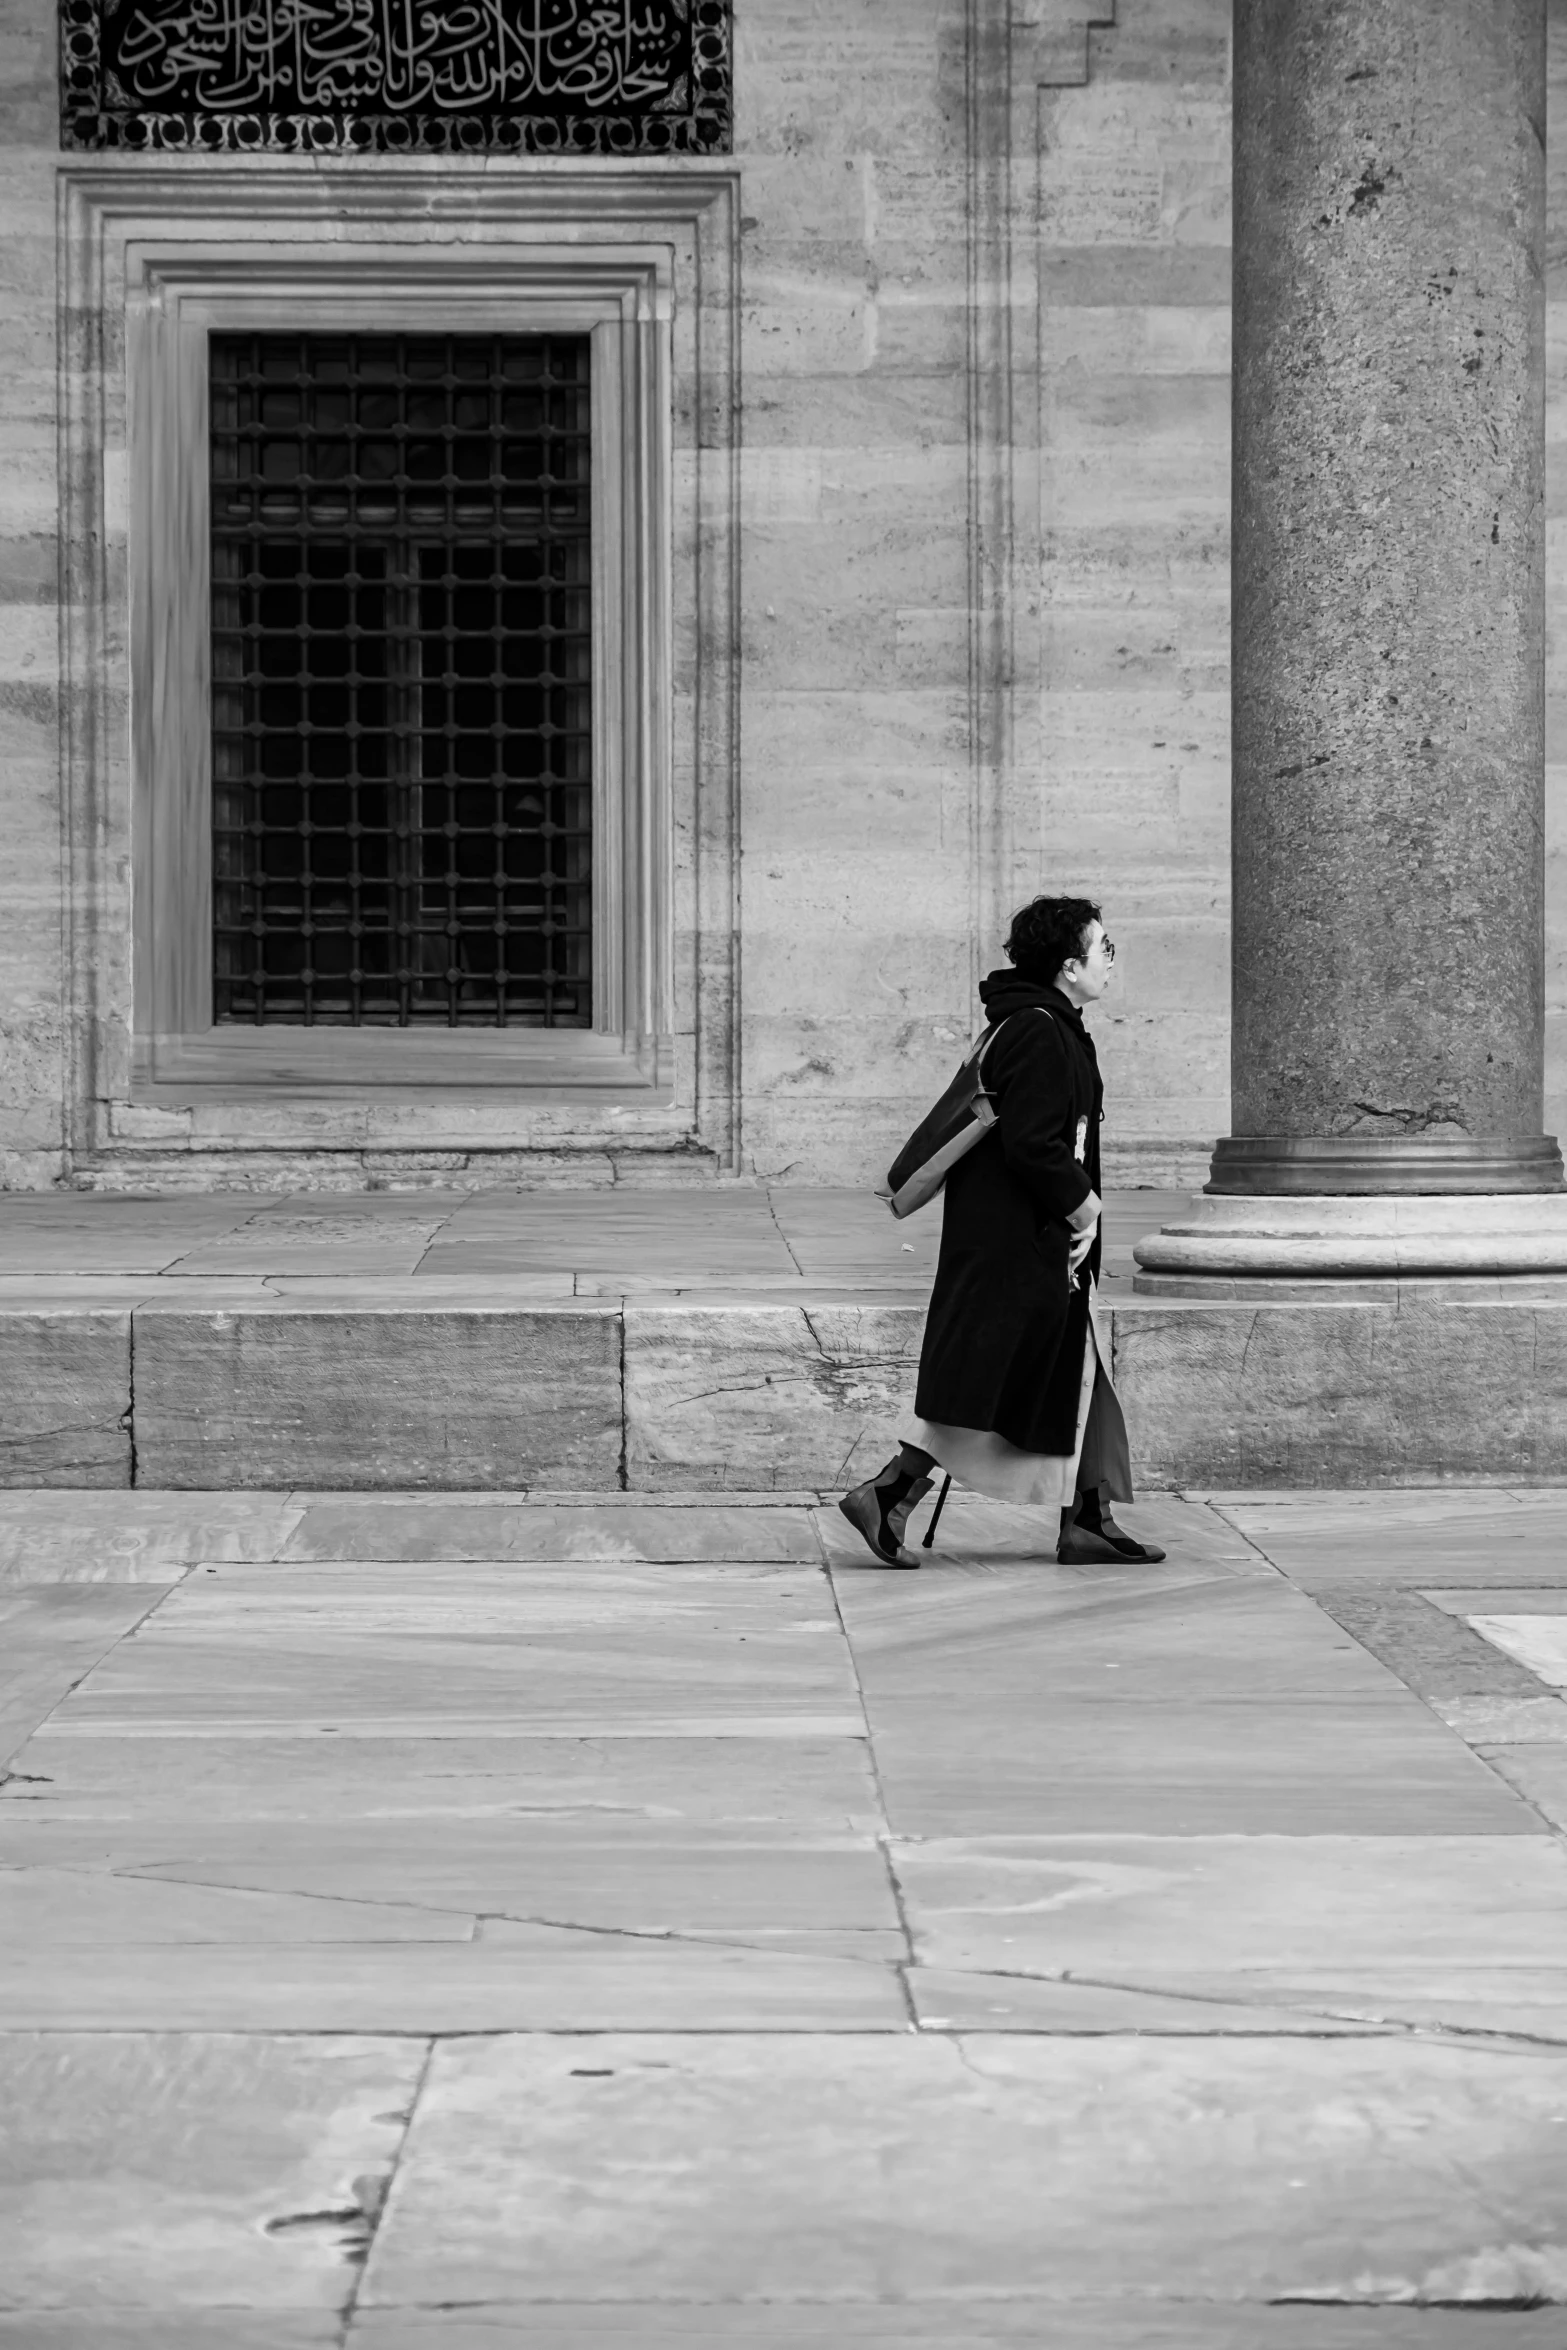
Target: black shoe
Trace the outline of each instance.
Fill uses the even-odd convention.
[[[902,1484],[905,1475],[894,1461],[874,1478],[847,1492],[839,1502],[840,1510],[861,1535],[881,1566],[916,1570],[922,1562],[902,1544],[908,1521],[915,1506],[931,1489],[933,1480],[927,1476],[909,1481],[899,1500],[887,1507],[885,1490]]]
[[[1166,1559],[1166,1552],[1158,1546],[1142,1544],[1125,1533],[1106,1512],[1096,1530],[1076,1521],[1064,1531],[1059,1541],[1056,1555],[1059,1564],[1125,1563],[1158,1563]]]

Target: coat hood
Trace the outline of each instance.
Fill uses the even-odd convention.
[[[1065,1016],[1087,1038],[1078,1008],[1061,992],[1023,977],[1012,968],[994,970],[978,984],[987,1022],[994,1025],[1020,1010],[1044,1004],[1058,1016]]]

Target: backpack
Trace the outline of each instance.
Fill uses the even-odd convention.
[[[905,1144],[888,1171],[885,1190],[877,1194],[887,1199],[893,1217],[902,1219],[922,1208],[941,1191],[950,1169],[996,1125],[998,1113],[994,1101],[983,1085],[984,1058],[1005,1021],[987,1028],[967,1056],[948,1087]]]

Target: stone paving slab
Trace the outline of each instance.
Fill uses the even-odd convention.
[[[855,1680],[820,1569],[747,1563],[646,1565],[614,1557],[606,1562],[304,1562],[204,1568],[164,1601],[142,1639],[115,1656],[59,1709],[58,1727],[187,1724],[273,1723],[342,1726],[403,1716],[407,1728],[490,1711],[520,1715],[534,1732],[594,1714],[680,1722],[713,1710],[715,1695],[728,1714],[761,1699],[768,1714],[814,1717],[855,1707]],[[76,1591],[46,1595],[59,1606],[132,1605],[137,1595]]]
[[[851,1630],[862,1685],[874,1710],[897,1696],[963,1697],[1020,1710],[1031,1696],[1045,1705],[1102,1693],[1107,1702],[1157,1701],[1243,1700],[1391,1694],[1387,1669],[1311,1602],[1280,1582],[1212,1576],[1183,1557],[1158,1566],[1069,1573],[1051,1565],[1036,1572],[933,1568],[910,1590],[875,1570],[843,1572],[838,1599]]]
[[[653,1937],[637,1949],[520,1954],[501,1943],[286,1944],[126,1947],[108,1976],[101,1951],[41,1942],[24,1967],[0,1950],[0,1997],[9,2030],[322,2035],[366,2032],[404,2036],[629,2031],[668,2033],[743,2031],[782,2035],[907,2034],[908,2006],[893,1969],[853,1959],[702,1945]]]
[[[228,1724],[162,1725],[136,1734],[71,1732],[50,1720],[32,1742],[33,1784],[0,1792],[0,1831],[9,1827],[18,1809],[51,1821],[318,1820],[336,1810],[348,1817],[395,1820],[405,1815],[479,1819],[584,1814],[595,1821],[699,1826],[787,1821],[826,1832],[876,1832],[884,1822],[860,1714],[846,1710],[832,1727],[816,1728],[810,1719],[730,1718],[721,1733],[634,1734],[622,1714],[592,1734],[512,1733],[513,1724],[470,1735],[446,1723],[404,1721],[385,1734],[352,1736],[273,1728],[247,1737]]]
[[[56,1492],[42,1509],[35,1489],[0,1493],[0,1583],[18,1585],[85,1582],[177,1582],[193,1563],[271,1559],[306,1512],[303,1504],[284,1495],[199,1494],[186,1497],[157,1492]]]
[[[1407,2038],[1443,2037],[1462,2047],[1495,2049],[1511,2044],[1548,2048],[1566,2054],[1567,1964],[1534,1969],[1509,1967],[1412,1970],[1391,1982],[1381,1969],[1328,1964],[1315,1971],[1305,1968],[1267,1980],[1261,2002],[1284,2001],[1299,2015],[1319,2018],[1332,2037],[1344,2022],[1370,2023]],[[1217,2011],[1245,1988],[1234,1972],[1223,1968],[1165,1984],[1142,1986],[1212,2003]]]
[[[163,1271],[193,1247],[249,1222],[271,1203],[262,1196],[242,1194],[185,1194],[162,1197],[124,1197],[107,1195],[7,1193],[0,1198],[0,1276],[89,1273],[155,1274]]]
[[[882,1856],[871,1839],[762,1826],[662,1834],[604,1827],[590,1818],[461,1820],[442,1816],[294,1825],[239,1820],[181,1827],[163,1820],[147,1830],[46,1825],[32,1815],[0,1830],[0,1868],[23,1868],[51,1858],[69,1868],[192,1886],[224,1887],[358,1905],[409,1903],[441,1917],[507,1916],[653,1939],[695,1929],[740,1932],[769,1924],[818,1929],[896,1926],[896,1904]]]
[[[4,1764],[68,1694],[157,1603],[163,1586],[64,1585],[54,1588],[0,1591],[0,1764]]]
[[[933,1839],[891,1848],[916,1953],[935,1966],[966,1971],[1065,1977],[1157,1991],[1222,1979],[1250,1997],[1288,2006],[1272,1987],[1304,1977],[1330,1983],[1337,1968],[1360,1980],[1374,1974],[1393,1998],[1404,1980],[1490,1978],[1505,1948],[1509,1968],[1567,1971],[1567,1849],[1533,1823],[1525,1836],[1098,1837]]]
[[[1556,1587],[1526,1584],[1515,1587],[1488,1585],[1472,1591],[1446,1585],[1423,1594],[1433,1607],[1447,1614],[1469,1619],[1472,1629],[1481,1617],[1502,1614],[1526,1614],[1543,1622],[1567,1615],[1567,1583]]]
[[[518,2303],[415,2312],[356,2312],[346,2334],[349,2350],[623,2350],[646,2344],[720,2350],[974,2350],[1195,2350],[1478,2350],[1474,2314],[1430,2309],[1236,2306],[1146,2300],[1072,2303],[988,2299],[872,2308],[836,2303],[542,2307]],[[144,2313],[73,2310],[13,2319],[0,2312],[0,2343],[30,2350],[321,2350],[344,2340],[340,2317],[289,2311],[257,2321],[231,2309],[148,2318]],[[1547,2310],[1506,2314],[1505,2350],[1561,2350],[1559,2315]]]
[[[820,1550],[810,1521],[800,1509],[754,1509],[717,1516],[710,1508],[563,1507],[472,1504],[455,1512],[446,1503],[405,1496],[392,1500],[362,1497],[353,1502],[319,1503],[302,1511],[280,1554],[286,1561],[399,1560],[549,1561],[586,1560],[677,1564],[706,1560],[820,1563]]]
[[[857,1281],[847,1274],[839,1278],[806,1278],[796,1274],[750,1275],[742,1280],[733,1275],[687,1270],[679,1274],[580,1273],[575,1276],[574,1294],[583,1299],[616,1300],[645,1307],[738,1308],[859,1309],[869,1311],[911,1307],[923,1315],[930,1286],[930,1277],[901,1279],[877,1273]]]
[[[934,1836],[1013,1832],[1136,1834],[1141,1827],[1169,1836],[1285,1834],[1296,1835],[1530,1834],[1538,1824],[1478,1758],[1444,1744],[1441,1725],[1411,1697],[1385,1708],[1379,1702],[1145,1703],[1132,1707],[1086,1697],[1022,1723],[986,1724],[957,1702],[936,1720],[916,1700],[873,1710],[873,1741],[889,1818],[898,1834]]]
[[[1539,1814],[1543,1822],[1558,1830],[1567,1830],[1567,1745],[1521,1744],[1482,1744],[1479,1749],[1484,1759]]]
[[[1271,1562],[1310,1590],[1359,1581],[1416,1586],[1561,1583],[1567,1556],[1567,1490],[1547,1487],[1530,1493],[1457,1491],[1450,1499],[1445,1491],[1379,1495],[1373,1508],[1369,1496],[1304,1492],[1296,1496],[1227,1494],[1215,1497],[1213,1506]]]
[[[939,1245],[940,1210],[899,1225],[869,1190],[793,1191],[787,1188],[707,1182],[685,1189],[430,1190],[277,1196],[221,1194],[132,1197],[85,1193],[0,1195],[0,1277],[87,1273],[203,1277],[422,1273],[439,1280],[535,1272],[574,1273],[678,1277],[697,1267],[741,1279],[754,1276],[928,1281]],[[1120,1247],[1156,1223],[1186,1195],[1135,1193],[1117,1196],[1109,1219]]]
[[[244,1947],[252,1957],[258,1945],[460,1941],[472,1938],[473,1921],[402,1903],[358,1902],[338,1894],[318,1897],[266,1893],[80,1867],[0,1866],[0,1945],[15,1948],[86,1951],[101,1966],[101,1946],[208,1951],[223,1945]]]
[[[1278,2035],[1320,2037],[1383,2035],[1403,2029],[1402,2021],[1374,2021],[1334,2013],[1328,2005],[1271,2003],[1265,1994],[1227,1997],[1225,1989],[1158,1988],[1002,1971],[967,1970],[923,1962],[908,1973],[909,1995],[922,2029],[963,2034],[1013,2031],[1075,2036],[1146,2035],[1272,2037]]]
[[[424,1721],[418,1734],[430,1741],[504,1740],[521,1746],[570,1740],[637,1744],[657,1740],[752,1740],[765,1743],[865,1736],[861,1713],[724,1712],[709,1704],[674,1714],[628,1712],[616,1698],[585,1712],[553,1712],[538,1726],[527,1717],[493,1704],[486,1710],[443,1712]],[[357,1742],[374,1744],[398,1738],[408,1725],[401,1709],[378,1715],[354,1715],[339,1725],[316,1717],[282,1722],[273,1714],[248,1717],[236,1708],[222,1719],[224,1737],[267,1744],[286,1737],[309,1741],[332,1738],[346,1747]],[[161,1741],[209,1736],[212,1721],[182,1728],[161,1717],[141,1720],[110,1715],[71,1723],[50,1721],[38,1733],[60,1738]]]
[[[273,2312],[262,2319],[231,2307],[151,2315],[136,2311],[87,2309],[77,2306],[56,2311],[0,2314],[0,2344],[11,2350],[339,2350],[344,2334],[339,2312]]]
[[[925,1836],[973,1833],[982,1821],[1020,1829],[1131,1832],[1140,1824],[1170,1833],[1528,1833],[1536,1823],[1387,1668],[1283,1580],[1214,1578],[1183,1562],[1179,1539],[1165,1565],[1075,1576],[1020,1565],[922,1573],[909,1592],[874,1570],[835,1572],[891,1822],[898,1833]]]
[[[1102,2290],[1108,2246],[1122,2295],[1156,2295],[1169,2284],[1172,2241],[1184,2244],[1182,2289],[1197,2300],[1343,2295],[1374,2280],[1380,2296],[1543,2292],[1567,2299],[1567,2251],[1560,2247],[1559,2175],[1567,2153],[1567,2053],[1481,2051],[1376,2040],[1218,2042],[856,2037],[839,2044],[712,2034],[695,2043],[648,2036],[538,2039],[437,2047],[367,2270],[360,2306],[502,2300],[581,2301],[600,2291],[610,2245],[620,2293],[652,2302],[718,2296],[768,2303],[798,2292],[804,2257],[818,2297],[855,2302],[1033,2295],[1069,2303]]]
[[[1420,1487],[1383,1490],[1370,1502],[1364,1489],[1300,1485],[1258,1485],[1232,1489],[1193,1486],[1185,1496],[1226,1514],[1235,1509],[1264,1512],[1301,1511],[1316,1519],[1323,1534],[1333,1526],[1391,1534],[1422,1527],[1445,1530],[1460,1539],[1469,1520],[1494,1517],[1510,1523],[1514,1510],[1551,1510],[1567,1498],[1567,1488],[1516,1486],[1504,1480],[1484,1482],[1455,1480]]]
[[[1567,1689],[1567,1615],[1536,1612],[1487,1612],[1467,1615],[1468,1626],[1491,1645],[1497,1647],[1547,1687],[1558,1690]]]
[[[364,2183],[384,2181],[401,2142],[425,2057],[420,2043],[348,2034],[329,2039],[13,2031],[0,2034],[0,2105],[27,2129],[8,2129],[0,2159],[0,2237],[5,2247],[0,2307],[47,2311],[66,2303],[100,2310],[201,2309],[219,2300],[248,2311],[333,2310],[343,2302],[343,2250],[365,2241]]]
[[[1391,2308],[1273,2308],[1251,2303],[1235,2307],[1146,2299],[1071,2303],[986,2298],[874,2309],[840,2302],[735,2306],[643,2304],[616,2309],[601,2304],[545,2310],[522,2303],[414,2314],[368,2311],[356,2315],[348,2339],[355,2350],[509,2350],[625,2350],[628,2345],[692,2345],[709,2350],[924,2350],[1481,2350],[1472,2313]],[[1504,2350],[1561,2350],[1558,2312],[1508,2313]],[[136,2338],[105,2344],[92,2337],[81,2350],[164,2350]],[[184,2335],[170,2335],[170,2350],[223,2350],[218,2343],[187,2344]],[[37,2350],[77,2350],[43,2336]],[[291,2337],[279,2341],[278,2350],[293,2350]],[[236,2350],[252,2350],[247,2336]]]
[[[406,1213],[412,1202],[396,1202],[402,1213],[367,1216],[328,1206],[301,1211],[269,1210],[238,1229],[217,1234],[181,1254],[164,1270],[173,1277],[245,1274],[344,1277],[414,1274],[443,1226],[439,1215]]]
[[[1497,1745],[1567,1743],[1567,1703],[1559,1697],[1536,1696],[1511,1698],[1469,1697],[1431,1700],[1432,1710],[1470,1744],[1486,1752]]]

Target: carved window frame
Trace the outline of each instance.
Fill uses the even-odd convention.
[[[669,793],[668,258],[604,256],[590,265],[544,250],[496,266],[384,249],[308,257],[270,245],[234,255],[132,246],[127,343],[127,413],[135,1018],[134,1080],[139,1087],[164,1083],[621,1084],[633,1089],[668,1081]],[[208,336],[221,332],[383,332],[394,327],[410,332],[588,334],[592,345],[593,1029],[402,1029],[213,1024]]]
[[[732,1163],[739,1141],[734,945],[704,945],[715,919],[728,925],[737,879],[733,555],[735,190],[731,173],[510,165],[506,178],[451,163],[306,169],[271,160],[246,166],[67,167],[61,176],[66,805],[72,1140],[78,1164],[167,1136],[167,1112],[190,1111],[196,1148],[339,1148],[383,1133],[388,1149],[697,1142]],[[594,1030],[384,1031],[211,1025],[209,637],[205,335],[215,326],[298,324],[307,313],[323,322],[466,331],[588,331],[594,345],[595,867]],[[702,449],[675,447],[674,411],[705,423]]]

